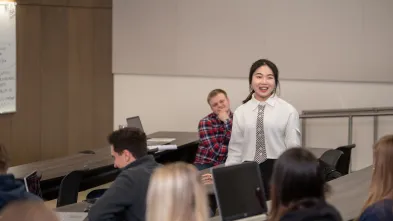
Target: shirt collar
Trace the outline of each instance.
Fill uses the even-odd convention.
[[[154,161],[154,157],[151,155],[147,154],[147,155],[141,157],[130,163],[123,168],[122,169],[124,170],[132,167],[136,167],[140,165],[142,165],[151,161]]]
[[[274,107],[277,101],[277,96],[274,94],[269,97],[265,102],[262,102],[256,99],[255,97],[255,93],[254,93],[251,98],[250,102],[252,106],[252,110],[255,110],[258,106],[260,104],[268,104],[270,106]]]

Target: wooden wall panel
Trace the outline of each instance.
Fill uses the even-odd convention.
[[[12,120],[12,115],[10,114],[6,114],[4,115],[0,115],[0,143],[6,147],[9,151],[10,157],[14,157],[15,155],[15,151],[11,151],[11,149],[9,148],[11,145],[11,138]]]
[[[41,48],[41,23],[40,21],[41,7],[31,7],[19,6],[17,12],[17,52],[18,56],[17,75],[17,112],[13,115],[11,132],[12,136],[12,164],[21,164],[27,161],[37,161],[41,159],[41,82],[41,58],[40,54]]]
[[[97,8],[111,8],[112,6],[112,0],[17,0],[18,5],[36,5],[53,6],[57,6],[76,7]]]
[[[5,144],[11,155],[12,165],[16,165],[73,154],[81,150],[99,148],[107,145],[106,137],[113,129],[113,76],[111,71],[112,61],[112,9],[110,0],[85,0],[77,1],[69,0],[65,1],[59,0],[18,0],[17,9],[17,113],[0,115],[0,143]]]
[[[95,129],[93,135],[94,146],[98,148],[108,144],[107,143],[106,139],[109,133],[108,128],[113,128],[113,119],[108,118],[107,116],[113,116],[114,103],[113,98],[113,75],[107,73],[112,73],[112,44],[107,44],[107,42],[112,42],[112,11],[104,9],[96,9],[94,12],[94,50],[93,54],[94,58],[94,78],[95,80],[93,86],[93,115],[95,120],[93,123]],[[109,65],[107,60],[111,61]]]
[[[42,7],[42,13],[41,17],[42,27],[42,74],[42,111],[41,113],[42,121],[41,133],[42,157],[46,159],[68,154],[68,139],[67,141],[68,129],[68,76],[69,72],[68,67],[68,14],[66,8],[56,7]]]
[[[93,87],[94,83],[93,72],[93,40],[94,36],[93,29],[93,10],[82,8],[72,8],[68,10],[69,12],[69,46],[68,50],[69,62],[69,82],[68,113],[69,119],[68,123],[69,153],[76,153],[81,147],[87,149],[92,148],[93,144],[92,140],[93,122],[93,104]]]

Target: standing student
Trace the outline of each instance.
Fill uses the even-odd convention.
[[[260,164],[263,179],[266,191],[266,196],[269,200],[269,183],[275,159],[279,157],[282,152],[289,148],[301,146],[301,137],[299,115],[296,109],[289,103],[278,97],[277,92],[279,84],[279,72],[277,66],[272,62],[266,59],[260,59],[253,63],[249,72],[249,86],[251,91],[248,97],[244,100],[242,105],[238,107],[234,113],[231,138],[228,149],[228,157],[225,164],[226,166],[241,163],[247,161],[255,161]]]
[[[296,109],[289,103],[278,97],[277,93],[277,89],[279,85],[279,72],[277,66],[272,62],[266,59],[262,59],[253,63],[250,69],[249,76],[249,84],[251,91],[248,97],[244,100],[242,105],[237,108],[234,114],[231,139],[229,145],[228,157],[225,164],[227,165],[238,164],[247,161],[255,161],[259,163],[263,162],[268,159],[277,159],[282,152],[291,147],[297,147],[301,145],[301,137],[299,115]]]
[[[373,163],[374,167],[369,193],[368,198],[362,210],[361,215],[359,219],[361,221],[366,221],[393,220],[393,135],[388,135],[381,138],[373,147],[373,157],[374,161]]]
[[[230,102],[226,92],[221,89],[215,89],[208,94],[207,101],[212,111],[209,115],[200,120],[198,127],[199,139],[199,144],[194,164],[199,170],[206,169],[224,163],[227,158],[228,149],[228,145],[231,135],[232,123],[233,115],[230,109]]]
[[[208,205],[205,188],[201,181],[200,174],[193,165],[180,162],[169,164],[157,169],[153,174],[149,186],[147,200],[147,221],[208,221]]]
[[[329,189],[323,174],[323,167],[314,155],[305,148],[293,148],[286,151],[279,157],[274,166],[274,170],[272,178],[271,197],[271,208],[269,221],[341,221],[342,217],[336,209],[325,201],[325,192]]]

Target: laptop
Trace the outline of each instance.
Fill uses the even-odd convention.
[[[259,165],[255,162],[247,162],[240,164],[231,166],[215,168],[212,171],[216,199],[221,217],[223,221],[230,221],[249,217],[267,213],[267,207],[263,184]]]
[[[170,143],[176,139],[172,138],[150,138],[148,137],[147,141],[147,145],[150,146],[157,146],[170,144]],[[130,117],[126,119],[128,128],[129,127],[134,127],[139,129],[144,132],[144,130],[139,116],[133,116],[135,117]]]
[[[42,197],[42,193],[40,185],[41,176],[40,175],[39,176],[37,171],[33,171],[33,172],[24,177],[24,182],[26,190],[26,191],[34,194],[40,197]]]

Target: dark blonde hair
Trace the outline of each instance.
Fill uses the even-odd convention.
[[[8,170],[9,162],[9,158],[8,153],[4,145],[0,144],[0,173],[4,173]]]
[[[208,205],[206,189],[202,183],[201,177],[199,172],[193,165],[182,162],[178,162],[176,163],[168,164],[155,170],[151,178],[149,185],[147,197],[147,208],[146,221],[208,221]]]
[[[210,101],[211,99],[219,94],[224,94],[225,96],[226,97],[227,97],[227,93],[222,89],[215,89],[210,92],[209,93],[207,97],[207,101],[210,106]]]
[[[386,135],[378,140],[373,146],[373,160],[374,168],[370,185],[368,198],[362,209],[362,213],[367,207],[381,200],[388,198],[393,200],[393,135]]]
[[[9,221],[60,221],[55,212],[48,208],[42,201],[36,201],[25,200],[21,201],[15,201],[9,204],[1,211],[0,216],[0,220]]]

